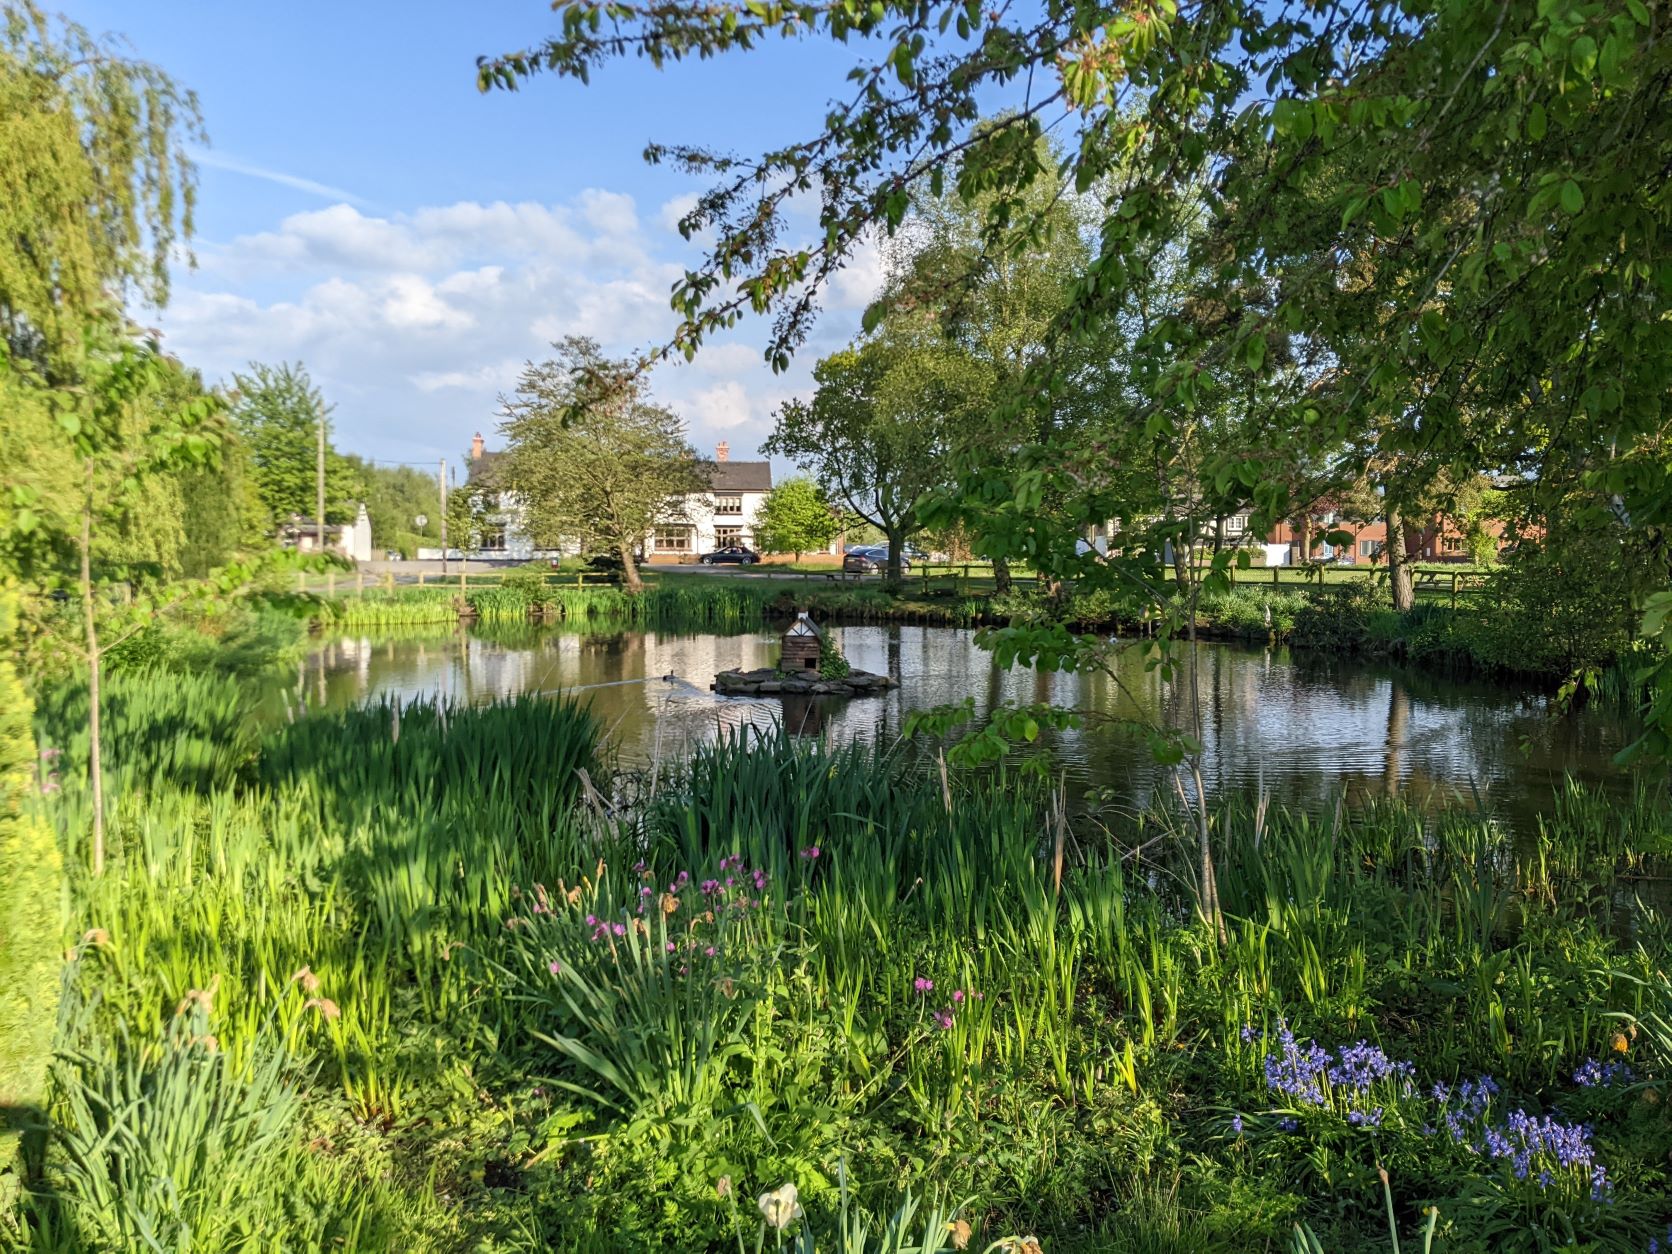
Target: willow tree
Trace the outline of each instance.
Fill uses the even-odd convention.
[[[169,258],[190,232],[196,180],[184,144],[201,136],[196,101],[161,71],[75,25],[50,19],[29,0],[4,0],[0,8],[0,390],[7,395],[0,462],[0,575],[22,570],[48,583],[58,577],[65,554],[91,555],[96,519],[109,504],[101,471],[117,471],[116,482],[130,486],[153,448],[117,447],[135,433],[117,414],[133,399],[135,379],[154,370],[155,352],[133,342],[122,313],[128,299],[158,305],[167,298]],[[0,851],[0,882],[25,882],[38,873],[30,846],[7,843]],[[90,590],[92,573],[83,559],[79,584]],[[96,627],[89,627],[88,654],[98,653]]]

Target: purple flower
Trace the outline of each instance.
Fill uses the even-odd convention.
[[[1240,1136],[1244,1130],[1244,1123],[1241,1115],[1234,1115],[1231,1121],[1232,1130]]]
[[[921,994],[927,993],[933,990],[934,984],[932,980],[921,976],[914,979],[914,987],[917,992]]]
[[[1257,1034],[1251,1024],[1245,1023],[1241,1029],[1240,1034],[1241,1039],[1244,1043],[1248,1043],[1252,1042]]]
[[[965,999],[966,993],[960,989],[952,992],[952,1001],[955,1003],[962,1003]]]
[[[715,879],[708,879],[701,883],[700,888],[703,895],[708,896],[712,896],[718,893],[721,888],[720,882]]]
[[[800,856],[804,859],[811,861],[816,860],[821,856],[821,851],[819,846],[813,845],[801,851]]]
[[[938,1025],[943,1030],[950,1030],[953,1025],[953,1017],[949,1010],[944,1009],[934,1012],[933,1017]]]
[[[620,937],[625,936],[627,929],[625,924],[619,922],[612,925],[612,929],[615,936]]]

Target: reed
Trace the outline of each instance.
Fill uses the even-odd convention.
[[[1190,910],[1190,817],[1161,807],[1117,828],[1073,819],[1051,786],[1004,770],[947,776],[906,748],[828,747],[776,733],[728,733],[646,780],[612,777],[584,703],[526,698],[473,708],[383,703],[247,728],[215,684],[166,686],[135,675],[121,714],[122,782],[109,819],[120,856],[97,878],[71,858],[66,989],[40,1187],[16,1213],[21,1243],[40,1250],[160,1243],[168,1248],[730,1248],[762,1237],[758,1197],[794,1182],[804,1214],[789,1231],[804,1247],[948,1249],[967,1223],[970,1249],[1037,1232],[1048,1249],[1281,1249],[1301,1230],[1324,1249],[1382,1248],[1391,1233],[1437,1231],[1446,1248],[1536,1249],[1519,1235],[1541,1227],[1610,1249],[1653,1236],[1672,1133],[1643,1103],[1666,1084],[1665,923],[1631,899],[1672,861],[1664,792],[1606,795],[1570,785],[1551,802],[1539,840],[1518,845],[1484,812],[1462,808],[1430,818],[1396,803],[1318,816],[1233,797],[1211,816],[1228,929],[1221,940]],[[1586,1124],[1584,1171],[1603,1166],[1613,1201],[1593,1200],[1579,1165],[1475,1151],[1552,1105]],[[61,790],[38,803],[72,852],[87,814],[74,768],[72,695],[46,698],[39,725],[68,748]],[[1423,1133],[1464,1109],[1429,1092],[1493,1076],[1464,1141]],[[1299,1060],[1326,1053],[1337,1073],[1315,1104],[1285,1069],[1290,1037]],[[1346,1061],[1410,1063],[1358,1083]],[[188,747],[224,730],[239,748],[226,756]],[[973,1198],[928,1211],[902,1198]]]

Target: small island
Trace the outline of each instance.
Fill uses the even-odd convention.
[[[812,695],[851,696],[877,694],[899,686],[896,679],[853,669],[828,635],[813,622],[808,611],[804,608],[782,635],[780,665],[747,671],[729,670],[717,674],[712,690],[726,696],[785,695]]]
[[[825,678],[813,673],[787,672],[778,668],[765,667],[747,671],[730,670],[719,673],[711,687],[717,693],[728,696],[776,695],[782,694],[855,696],[879,694],[898,686],[898,681],[888,676],[853,670],[843,676]]]

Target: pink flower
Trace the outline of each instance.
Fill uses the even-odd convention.
[[[665,947],[666,951],[670,953],[674,952],[676,949],[676,943],[673,941],[667,941]]]
[[[935,1012],[933,1016],[938,1026],[943,1030],[950,1030],[953,1025],[953,1017],[950,1011],[944,1009]]]
[[[821,855],[821,851],[819,846],[815,845],[801,851],[800,857],[811,861],[818,859]]]
[[[922,993],[926,993],[933,990],[934,984],[932,980],[924,977],[917,977],[914,981],[914,987],[917,992]]]
[[[561,971],[561,963],[553,959],[548,965],[549,972],[555,975]]]
[[[964,1001],[965,997],[965,991],[961,990],[955,990],[952,994],[952,999],[954,1003],[960,1003]]]
[[[625,936],[627,929],[625,924],[620,923],[616,923],[611,927],[616,937],[620,937]]]
[[[595,926],[598,924],[598,920],[595,915],[589,914],[585,918],[586,925]]]
[[[714,946],[708,946],[704,951],[706,956],[712,957],[716,955],[716,950]]]

